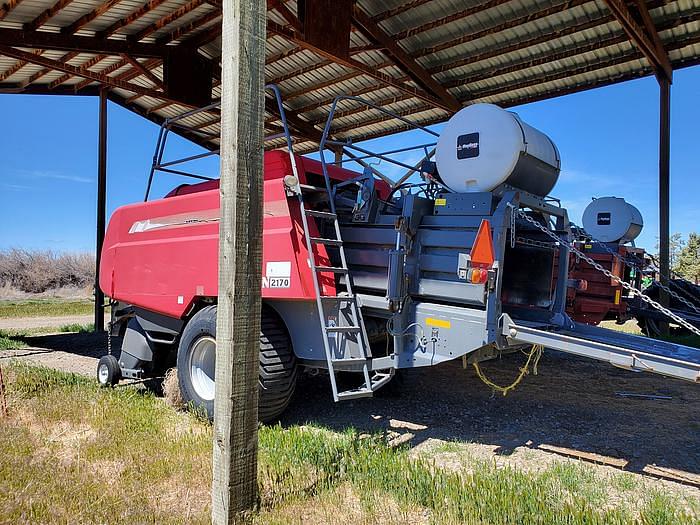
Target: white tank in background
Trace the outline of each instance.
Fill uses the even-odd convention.
[[[642,215],[636,207],[626,202],[623,198],[611,197],[594,198],[584,211],[582,221],[585,231],[595,239],[604,242],[618,242],[622,244],[633,241],[641,232],[643,225]]]
[[[559,152],[548,136],[523,122],[517,115],[492,104],[473,104],[460,110],[448,121],[437,142],[435,160],[440,179],[451,190],[459,193],[489,191],[504,183],[540,196],[548,195],[558,179],[560,168]]]

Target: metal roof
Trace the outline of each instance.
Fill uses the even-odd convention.
[[[424,125],[445,120],[460,105],[485,101],[508,107],[653,74],[664,75],[664,63],[675,69],[700,63],[700,0],[565,0],[486,0],[358,0],[354,6],[349,56],[332,56],[305,41],[296,22],[297,0],[268,0],[266,80],[280,87],[302,151],[312,149],[335,96],[345,94],[359,95]],[[221,53],[221,0],[8,0],[0,6],[0,93],[94,94],[100,86],[108,87],[110,99],[157,122],[193,108],[173,100],[163,86],[163,54],[173,49],[195,49],[215,63],[212,98],[219,98],[218,64]],[[360,140],[403,131],[405,124],[355,102],[347,102],[334,122],[335,137]],[[216,146],[219,128],[217,112],[186,118],[183,134],[205,146]],[[267,123],[274,126],[276,116],[268,114]]]

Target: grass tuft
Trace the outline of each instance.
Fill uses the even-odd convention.
[[[0,350],[6,350],[17,349],[21,348],[26,347],[26,343],[20,339],[18,337],[13,331],[0,330]]]

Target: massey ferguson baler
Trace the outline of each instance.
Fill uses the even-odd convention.
[[[572,240],[567,211],[548,195],[557,181],[561,162],[556,147],[547,136],[524,123],[518,116],[486,103],[469,106],[452,117],[440,135],[393,114],[432,140],[419,146],[426,158],[412,182],[392,183],[378,171],[376,160],[410,169],[411,165],[390,155],[417,150],[409,147],[378,154],[332,137],[334,115],[341,104],[371,104],[352,97],[339,97],[333,106],[321,141],[321,161],[295,155],[287,132],[287,150],[268,151],[264,158],[264,214],[260,356],[260,419],[276,418],[290,402],[299,369],[327,370],[334,400],[367,397],[391,380],[397,370],[429,366],[464,357],[472,364],[535,345],[600,359],[628,369],[650,371],[696,382],[700,381],[700,350],[610,331],[575,322],[566,314],[567,290],[577,284],[568,275],[570,251],[579,252]],[[124,335],[119,357],[105,356],[97,367],[102,384],[157,374],[176,363],[183,397],[213,412],[215,362],[219,201],[218,180],[177,187],[164,198],[119,208],[110,220],[102,255],[100,287],[117,304],[113,309],[113,331]],[[341,168],[325,159],[326,148],[344,148],[363,167],[362,173]],[[345,388],[335,375],[341,371],[358,380]]]

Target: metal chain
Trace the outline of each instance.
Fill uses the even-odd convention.
[[[558,246],[558,243],[553,243],[530,239],[518,236],[516,238],[516,242],[523,245],[553,250]]]
[[[619,283],[621,286],[634,295],[638,295],[642,300],[694,334],[700,336],[700,330],[657,302],[646,295],[641,291],[613,274],[573,245],[567,242],[569,249],[597,270],[604,274],[607,277]],[[528,222],[557,242],[565,242],[560,237],[550,230],[533,219],[521,210],[518,210],[518,214]]]
[[[590,238],[590,241],[595,243],[602,247],[605,251],[624,264],[640,272],[643,272],[637,265],[609,248],[605,243],[592,237],[586,230],[572,223],[570,223]],[[668,287],[657,281],[656,283],[658,287],[665,291],[671,296],[675,298],[690,308],[696,313],[700,313],[700,309],[690,302]],[[656,271],[663,276],[663,275],[658,267],[651,267]],[[669,282],[673,282],[670,279]]]
[[[510,245],[511,249],[515,248],[516,238],[515,236],[516,232],[516,206],[512,203],[507,203],[506,207],[507,206],[510,210]]]

